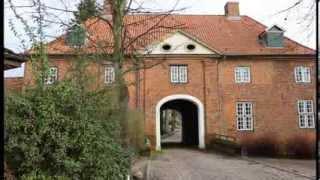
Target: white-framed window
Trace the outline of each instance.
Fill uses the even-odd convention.
[[[112,84],[115,80],[115,73],[114,66],[110,65],[106,65],[108,66],[105,66],[105,83],[108,84]]]
[[[170,65],[171,82],[174,83],[187,83],[188,79],[188,66],[186,65]]]
[[[48,85],[53,84],[58,78],[58,68],[56,67],[49,67],[49,71],[48,74],[44,79],[44,83]]]
[[[297,66],[299,67],[295,67],[295,79],[297,83],[310,83],[311,81],[311,73],[310,73],[311,71],[309,67]]]
[[[236,113],[237,125],[237,129],[241,131],[244,130],[253,130],[253,104],[250,102],[237,102],[236,105]]]
[[[250,83],[250,68],[248,67],[236,67],[235,70],[235,82],[238,83]]]
[[[313,105],[313,101],[311,100],[300,100],[298,101],[298,105],[299,123],[299,127],[302,128],[313,128],[315,127],[314,116]]]

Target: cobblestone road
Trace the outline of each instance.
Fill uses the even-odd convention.
[[[149,179],[147,180],[298,180],[315,179],[315,169],[314,162],[310,160],[285,160],[256,158],[246,158],[226,156],[214,153],[209,153],[196,150],[186,149],[171,148],[164,150],[153,158],[149,163],[148,169]]]

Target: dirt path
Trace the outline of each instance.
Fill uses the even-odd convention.
[[[266,159],[258,158],[260,159],[249,158],[233,157],[212,153],[208,153],[196,150],[171,148],[163,150],[163,152],[157,155],[149,162],[148,171],[149,180],[298,180],[315,179],[315,169],[313,161],[303,160],[290,160]]]

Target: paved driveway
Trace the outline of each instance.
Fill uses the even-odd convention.
[[[285,159],[281,160],[277,159],[232,157],[214,153],[209,153],[196,150],[171,148],[164,150],[149,161],[147,172],[148,180],[296,180],[315,179],[315,165],[314,161],[308,160],[289,160]]]

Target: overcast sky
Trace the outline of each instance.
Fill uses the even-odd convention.
[[[315,23],[310,27],[307,28],[308,20],[301,21],[310,10],[310,6],[314,0],[304,0],[304,3],[296,9],[292,9],[289,13],[277,14],[280,11],[292,6],[298,0],[238,0],[240,7],[240,11],[241,15],[247,15],[268,26],[275,24],[279,25],[286,30],[285,35],[290,38],[302,44],[315,49],[315,45],[316,41],[315,36]],[[226,2],[231,0],[179,0],[177,9],[186,8],[184,11],[178,12],[185,14],[209,14],[220,15],[224,14],[224,6]],[[18,52],[24,51],[21,45],[21,40],[18,39],[10,29],[9,22],[10,18],[17,30],[22,29],[22,27],[14,17],[10,8],[5,8],[5,33],[4,31],[5,39],[5,47]],[[162,9],[160,10],[171,9],[176,4],[177,0],[136,0],[136,2],[144,2],[143,6],[152,9]],[[74,10],[78,0],[44,0],[48,6],[59,7],[63,7],[62,1],[69,7]],[[5,72],[5,77],[23,76],[23,67],[11,70]],[[48,30],[50,35],[57,36],[64,32],[59,26],[51,26]],[[71,14],[65,13],[59,13],[58,16],[62,19],[68,20],[72,17]],[[14,4],[19,5],[26,5],[26,0],[13,0]],[[5,7],[9,6],[7,0],[5,0]],[[104,0],[98,0],[99,4]]]

